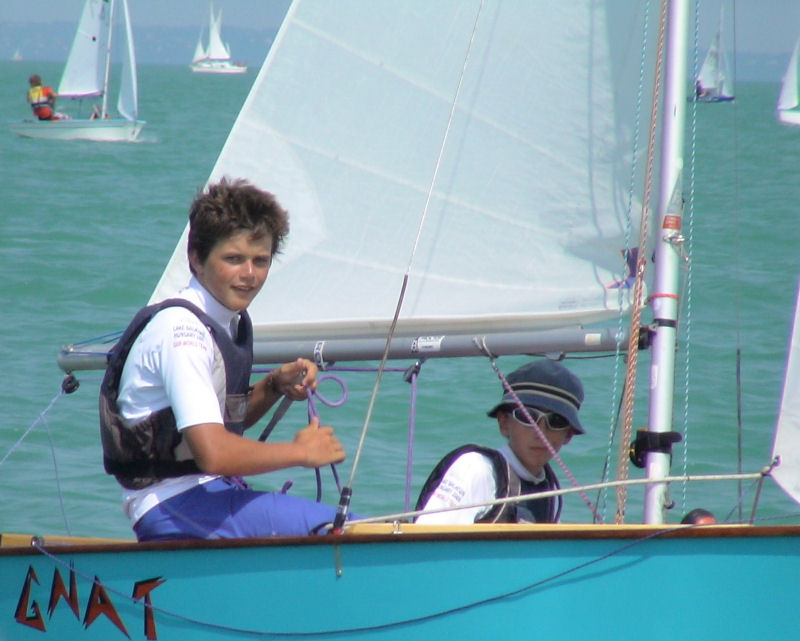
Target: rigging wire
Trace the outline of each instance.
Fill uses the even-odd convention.
[[[441,142],[437,159],[428,188],[425,202],[418,226],[416,238],[412,247],[391,324],[387,334],[384,350],[379,365],[353,461],[348,483],[342,490],[334,524],[334,531],[340,531],[344,523],[352,494],[352,487],[374,408],[399,316],[404,301],[410,273],[427,216],[432,198],[434,189],[453,122],[467,66],[474,43],[476,33],[484,2],[480,0],[462,65],[457,86],[451,103],[448,119]]]
[[[49,424],[47,421],[47,415],[59,400],[68,393],[62,386],[58,394],[54,397],[31,425],[26,430],[22,435],[11,447],[2,459],[0,459],[0,466],[2,466],[11,455],[19,448],[22,443],[35,428],[42,422],[45,426],[53,462],[58,500],[61,514],[67,534],[71,536],[71,531],[67,517],[63,497],[63,493],[56,454],[55,445],[53,441]]]
[[[681,430],[683,437],[681,445],[683,475],[688,474],[690,435],[689,423],[690,387],[690,362],[692,309],[693,257],[694,202],[696,171],[697,135],[697,100],[693,99],[691,102],[690,115],[688,185],[685,207],[686,221],[685,225],[687,269],[686,268],[685,293],[680,299],[685,307],[679,327],[683,334],[683,409]],[[699,38],[700,0],[694,0],[694,22],[692,56],[692,78],[697,78],[699,71]],[[688,484],[684,483],[681,487],[681,512],[685,513],[687,509],[687,498]]]
[[[740,258],[741,254],[740,219],[739,175],[738,116],[738,104],[734,99],[733,110],[733,151],[734,199],[733,209],[736,222],[734,226],[734,234],[735,256],[733,285],[735,293],[734,299],[736,326],[736,338],[737,378],[736,382],[737,416],[737,448],[738,470],[743,469],[743,440],[742,407],[741,358],[742,347],[741,336],[741,269]],[[736,3],[735,0],[732,4],[733,24],[733,51],[737,52],[736,19]],[[736,55],[733,55],[733,67],[734,83],[737,77],[736,68]],[[740,497],[739,505],[741,506],[741,501],[742,488],[740,482],[738,490]],[[739,519],[743,518],[740,506]]]
[[[647,36],[649,29],[651,2],[645,2],[642,23],[642,37],[640,48],[639,68],[631,149],[631,168],[627,196],[624,241],[623,269],[627,269],[627,253],[631,251],[633,201],[635,192],[636,174],[638,168],[640,127],[647,55]],[[625,290],[620,286],[618,293],[617,341],[616,345],[610,398],[611,406],[609,412],[610,421],[608,431],[609,435],[602,473],[601,481],[607,480],[611,464],[613,446],[620,420],[624,393],[624,380],[622,392],[618,397],[617,388],[620,376],[620,363],[623,356],[621,338],[624,334],[624,320],[623,297]],[[601,515],[605,516],[608,498],[607,489],[599,490],[595,503],[595,509],[599,510],[602,501]]]

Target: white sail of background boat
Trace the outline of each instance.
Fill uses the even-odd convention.
[[[671,482],[658,465],[671,456],[657,436],[670,430],[678,287],[684,193],[682,178],[689,1],[665,1],[661,15],[644,0],[551,2],[387,0],[358,1],[294,0],[209,179],[241,176],[276,194],[293,220],[289,243],[253,311],[259,361],[270,364],[300,353],[327,362],[380,360],[398,300],[402,302],[389,358],[406,364],[435,357],[510,354],[618,349],[591,327],[627,310],[625,249],[646,247],[650,233],[634,224],[641,212],[654,213],[652,245],[634,256],[634,274],[654,252],[651,385],[651,409],[648,422],[652,445],[644,448],[649,489]],[[518,636],[532,624],[539,636],[560,640],[589,639],[695,638],[700,623],[705,639],[758,638],[767,621],[771,637],[791,639],[800,624],[800,613],[775,594],[792,593],[800,567],[800,527],[739,524],[692,527],[664,524],[665,496],[647,490],[653,504],[643,524],[423,526],[408,522],[409,514],[382,515],[327,536],[227,541],[186,541],[146,544],[2,535],[0,559],[0,636],[18,639],[149,639],[206,641],[259,636],[397,640]],[[60,362],[67,371],[104,366],[107,347],[66,349]],[[181,240],[152,298],[169,297],[187,276]],[[636,105],[655,85],[656,124]],[[665,33],[663,78],[639,71],[656,69],[659,33]],[[661,154],[642,151],[650,131]]]
[[[723,11],[724,5],[721,5],[718,27],[709,47],[698,75],[695,80],[695,92],[693,99],[698,102],[723,102],[732,101],[734,97],[732,82],[729,76],[729,67],[723,41]]]
[[[798,38],[793,49],[786,71],[782,79],[781,88],[777,103],[777,116],[780,122],[792,125],[800,125],[800,97],[798,93],[798,57],[800,50],[800,38]]]
[[[23,60],[22,54],[20,48],[16,48],[11,58],[12,63],[13,62],[19,62]]]
[[[58,111],[64,111],[69,118],[48,121],[28,120],[10,123],[11,130],[24,137],[70,140],[76,139],[115,142],[136,140],[146,123],[138,118],[138,86],[134,46],[127,0],[86,0],[67,61],[58,88]],[[122,63],[119,94],[116,106],[120,117],[112,117],[109,102],[112,45],[116,2],[120,2],[122,41]],[[76,112],[65,108],[66,100],[77,101]]]
[[[213,5],[209,6],[210,14],[207,47],[202,44],[202,30],[198,40],[190,67],[193,72],[202,73],[231,74],[245,73],[247,68],[244,64],[231,62],[231,54],[229,46],[222,40],[221,33],[222,12],[221,8],[217,15],[214,14]]]

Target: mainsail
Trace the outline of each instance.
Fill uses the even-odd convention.
[[[800,124],[800,97],[798,94],[798,58],[800,51],[800,37],[796,42],[785,73],[782,79],[782,83],[777,105],[778,117],[780,121],[790,124]]]
[[[213,5],[210,8],[209,36],[208,48],[206,52],[206,58],[213,60],[230,60],[230,51],[226,44],[221,40],[221,30],[222,12],[221,8],[215,18],[213,10]]]
[[[257,339],[386,338],[405,273],[409,274],[397,334],[416,335],[561,327],[616,317],[622,296],[613,284],[626,276],[623,253],[631,233],[636,238],[629,214],[631,184],[640,190],[642,159],[634,157],[636,91],[640,91],[639,64],[622,56],[641,17],[618,3],[521,3],[511,9],[501,2],[405,3],[382,0],[377,11],[340,11],[340,3],[294,2],[209,179],[244,178],[274,193],[290,213],[292,227],[285,253],[276,260],[269,282],[251,307]],[[151,300],[172,296],[189,278],[183,236]]]
[[[723,101],[730,100],[734,98],[732,83],[728,75],[728,62],[723,46],[723,5],[721,5],[718,26],[717,30],[705,57],[696,80],[697,92],[696,98],[700,100],[715,101]]]
[[[788,349],[788,356],[782,397],[775,435],[772,454],[779,464],[772,470],[772,476],[785,492],[796,501],[800,502],[800,430],[800,397],[797,392],[800,387],[800,291],[796,302],[792,333]]]

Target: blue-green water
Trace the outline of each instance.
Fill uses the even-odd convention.
[[[95,409],[100,372],[83,372],[78,392],[58,399],[62,374],[55,364],[59,346],[119,330],[148,298],[184,226],[189,201],[206,180],[255,74],[223,77],[193,75],[185,67],[141,66],[141,117],[149,121],[140,144],[107,144],[20,139],[3,127],[0,133],[3,183],[0,194],[2,282],[0,286],[0,360],[6,382],[0,396],[0,531],[130,537],[130,529],[120,507],[118,486],[103,472]],[[774,118],[777,84],[740,84],[735,105],[698,105],[691,304],[684,307],[683,326],[690,320],[688,406],[679,393],[676,430],[686,431],[687,451],[675,450],[674,471],[703,474],[737,470],[737,350],[741,350],[742,468],[755,472],[768,462],[800,261],[797,205],[800,195],[796,169],[800,155],[800,128],[781,127]],[[484,414],[501,389],[487,361],[472,362],[432,361],[423,367],[414,444],[412,502],[430,468],[444,451],[465,442],[499,443],[496,427]],[[353,510],[364,515],[392,513],[404,509],[409,386],[387,373],[353,485]],[[598,482],[609,451],[615,471],[617,445],[609,446],[610,416],[615,407],[613,365],[610,359],[573,359],[568,365],[584,379],[587,397],[583,412],[589,432],[562,449],[563,459],[580,483]],[[323,422],[333,424],[351,455],[338,471],[347,482],[374,374],[349,374],[350,400],[345,408],[320,408]],[[54,85],[61,71],[57,64],[0,63],[0,117],[5,121],[28,116],[24,96],[28,74],[35,72]],[[672,523],[691,507],[705,506],[722,518],[736,505],[736,485],[697,484],[686,489],[673,487]],[[288,479],[294,479],[292,492],[314,498],[315,482],[311,471],[290,470],[256,478],[256,486],[278,488]],[[766,482],[759,515],[769,518],[800,511],[771,481]],[[289,438],[304,420],[302,407],[294,407],[272,438]],[[564,521],[587,521],[592,517],[577,495],[566,499]],[[629,490],[628,522],[641,519],[642,489]],[[326,502],[339,499],[329,470],[322,471]],[[639,396],[647,386],[648,355],[640,356]],[[678,392],[685,387],[683,352],[678,361]],[[501,369],[511,371],[521,359],[499,359]],[[614,519],[613,493],[608,496],[606,519]],[[635,428],[644,426],[646,411],[637,409]],[[337,397],[335,385],[323,384],[322,392]],[[745,512],[749,511],[752,488],[748,482]]]

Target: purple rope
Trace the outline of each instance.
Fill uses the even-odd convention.
[[[337,376],[328,374],[317,378],[318,382],[329,379],[334,380],[340,384],[342,391],[342,397],[337,401],[330,401],[323,396],[317,391],[306,389],[306,393],[308,402],[308,418],[310,422],[313,417],[319,418],[319,414],[314,399],[315,394],[322,404],[331,407],[337,407],[342,405],[346,402],[348,397],[346,385],[343,379]],[[320,502],[322,498],[322,487],[320,470],[316,467],[315,474],[317,485],[317,502]],[[338,472],[334,464],[330,464],[334,480],[338,490],[341,494],[342,488]]]

